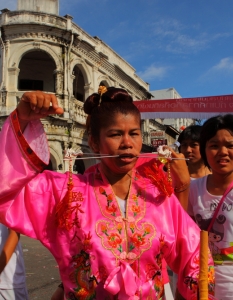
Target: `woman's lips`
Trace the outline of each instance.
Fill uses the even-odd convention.
[[[124,162],[130,162],[136,158],[136,156],[132,154],[121,154],[120,156],[119,154],[119,159]]]

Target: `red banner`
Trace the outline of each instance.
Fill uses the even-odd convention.
[[[220,114],[233,113],[233,95],[224,95],[222,96],[210,96],[206,97],[186,98],[173,99],[159,100],[151,100],[133,101],[140,111],[143,119],[166,118],[193,118],[204,119]]]

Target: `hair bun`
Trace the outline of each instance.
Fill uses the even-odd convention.
[[[84,103],[84,111],[85,113],[90,115],[94,108],[95,108],[99,105],[100,99],[100,95],[96,93],[95,93],[91,95],[86,99],[86,101]]]

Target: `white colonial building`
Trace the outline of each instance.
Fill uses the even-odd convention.
[[[0,17],[1,35],[0,42],[1,46],[0,73],[0,128],[5,119],[15,108],[21,96],[25,91],[38,90],[56,94],[60,104],[64,109],[64,114],[60,116],[52,116],[43,120],[43,124],[48,137],[51,156],[50,169],[65,171],[67,167],[63,160],[63,151],[68,147],[79,148],[84,152],[89,152],[85,127],[86,116],[83,110],[83,103],[88,96],[98,90],[99,82],[104,81],[105,85],[124,88],[132,95],[133,99],[150,99],[149,85],[135,74],[135,69],[99,38],[91,36],[72,21],[72,17],[68,15],[59,16],[59,0],[17,0],[17,10],[11,11],[6,8],[2,8]],[[75,162],[74,170],[81,172],[95,162],[88,160]]]

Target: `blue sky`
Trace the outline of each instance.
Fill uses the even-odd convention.
[[[60,0],[60,16],[67,14],[73,16],[73,21],[92,36],[97,36],[105,42],[135,68],[137,74],[150,84],[150,90],[163,89],[173,87],[179,92],[182,97],[208,96],[217,95],[233,94],[233,0],[227,0],[114,0]],[[8,7],[10,9],[16,9],[16,0],[9,0],[5,6],[5,1],[0,0],[0,8]]]

